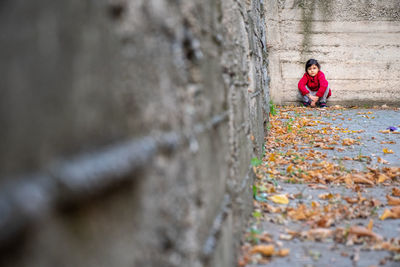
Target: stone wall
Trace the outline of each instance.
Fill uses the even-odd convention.
[[[297,101],[297,84],[304,72],[305,63],[310,57],[318,60],[334,92],[329,102],[334,103],[356,105],[368,105],[383,104],[400,105],[400,6],[397,0],[382,1],[376,0],[359,0],[355,1],[345,0],[334,1],[316,0],[283,0],[281,1],[266,1],[265,8],[267,31],[267,41],[269,48],[269,69],[271,78],[270,91],[273,101],[280,104],[289,104]]]
[[[264,139],[264,126],[269,103],[267,82],[264,10],[261,1],[211,0],[180,1],[162,0],[117,0],[27,1],[5,1],[0,5],[1,73],[0,119],[2,128],[0,142],[0,266],[235,266],[235,255],[244,219],[250,211],[252,173],[249,159],[260,155]]]

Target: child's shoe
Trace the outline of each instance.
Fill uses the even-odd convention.
[[[326,102],[320,102],[320,106],[319,104],[320,108],[326,108],[327,107]]]
[[[303,106],[306,107],[310,106],[311,105],[311,101],[307,101],[309,102],[303,102]]]

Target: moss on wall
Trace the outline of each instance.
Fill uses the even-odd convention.
[[[308,52],[310,47],[311,47],[312,43],[311,39],[312,25],[313,18],[315,11],[316,0],[296,0],[294,3],[294,7],[301,8],[302,12],[302,20],[303,40],[301,46],[301,60],[304,61],[306,60],[306,57],[305,53]]]

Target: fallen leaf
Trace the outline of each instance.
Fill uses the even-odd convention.
[[[342,141],[342,145],[347,146],[349,146],[355,143],[357,141],[351,138],[344,138]]]
[[[358,198],[343,197],[344,200],[350,204],[354,204],[358,202]]]
[[[286,170],[288,173],[292,171],[293,167],[293,165],[289,165]]]
[[[378,157],[377,160],[378,163],[387,164],[389,164],[389,162],[385,160],[380,157]]]
[[[378,248],[386,250],[395,252],[400,253],[400,244],[398,245],[393,244],[390,242],[383,242],[379,244],[378,243]]]
[[[269,158],[268,161],[273,162],[275,162],[276,161],[276,157],[274,153],[272,153]]]
[[[289,200],[287,196],[283,194],[279,195],[275,195],[268,198],[274,202],[274,203],[281,204],[288,204],[289,202]]]
[[[279,250],[276,254],[277,256],[284,257],[288,255],[289,255],[290,251],[290,249],[283,249]]]
[[[382,141],[379,143],[384,144],[396,144],[396,142],[394,141]]]
[[[320,194],[318,197],[321,199],[326,200],[330,200],[335,197],[334,196],[332,193],[324,193],[326,194]]]
[[[396,206],[390,209],[385,209],[383,213],[380,218],[382,220],[384,220],[388,218],[399,219],[400,217],[400,206]]]
[[[367,227],[368,230],[371,231],[372,231],[373,227],[373,219],[370,219],[369,223]]]
[[[388,205],[393,206],[395,206],[400,205],[400,198],[394,197],[389,196],[391,195],[386,195],[387,200],[388,204]]]
[[[382,240],[382,237],[379,235],[373,232],[367,228],[360,226],[351,226],[349,230],[349,234],[352,234],[358,236],[368,236],[373,238],[377,240]]]
[[[314,184],[308,184],[309,187],[313,189],[323,189],[327,190],[328,188],[328,187],[324,185]]]
[[[314,201],[311,202],[311,207],[314,208],[316,208],[320,206],[320,204]]]
[[[282,211],[280,207],[276,207],[268,204],[266,203],[262,203],[262,205],[268,212],[273,213],[278,213],[282,212]]]
[[[392,194],[393,196],[397,196],[400,197],[400,189],[395,187],[393,188],[392,189]]]
[[[382,173],[380,175],[379,173],[378,179],[378,183],[382,183],[391,178],[388,177],[388,176]]]
[[[275,249],[274,245],[257,245],[252,248],[250,253],[252,254],[256,253],[260,253],[264,255],[265,256],[270,256],[274,255],[275,251]]]
[[[323,218],[322,218],[316,222],[316,225],[319,227],[325,228],[329,227],[334,224],[334,219],[330,218],[325,218],[327,217]]]
[[[302,231],[302,236],[306,237],[307,239],[314,240],[322,240],[332,236],[333,232],[331,229],[321,228],[314,228],[316,229],[311,229],[307,231],[303,232]]]
[[[280,234],[279,237],[279,239],[284,240],[291,240],[295,237],[293,235],[285,234]]]
[[[358,174],[356,174],[352,176],[352,179],[354,183],[358,183],[365,184],[374,185],[374,183],[370,180]]]
[[[391,149],[385,148],[382,149],[383,153],[388,154],[393,154],[394,153]]]

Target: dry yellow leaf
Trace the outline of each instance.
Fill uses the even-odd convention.
[[[326,193],[324,194],[320,194],[318,197],[321,199],[326,200],[330,200],[334,198],[334,195],[331,193]]]
[[[400,205],[400,198],[394,197],[389,196],[391,195],[386,195],[387,200],[388,204],[388,205],[393,206],[395,206]]]
[[[352,180],[350,175],[346,175],[346,178],[345,176],[344,180],[347,186],[349,186],[353,185],[353,180]]]
[[[275,249],[274,245],[257,245],[253,247],[251,251],[251,254],[258,253],[260,253],[264,255],[265,256],[270,256],[274,255],[275,251]]]
[[[380,157],[378,157],[377,160],[378,163],[387,164],[389,164],[389,162],[385,160]]]
[[[312,201],[311,206],[312,208],[316,208],[320,206],[320,204],[314,201]]]
[[[282,249],[280,250],[275,254],[281,257],[285,257],[285,256],[289,255],[290,251],[290,249]]]
[[[270,197],[269,199],[273,201],[274,203],[281,204],[288,204],[289,202],[289,200],[287,196],[283,194],[279,195],[275,195]]]
[[[331,229],[321,228],[314,228],[316,229],[311,229],[307,231],[301,233],[301,235],[305,237],[310,240],[322,240],[332,236],[333,232]]]
[[[291,163],[287,168],[286,172],[287,170],[287,172],[291,172],[293,167],[293,166]]]
[[[382,240],[382,237],[379,235],[364,227],[360,226],[351,226],[349,230],[349,234],[352,234],[358,236],[368,236],[378,240]]]
[[[383,213],[380,217],[380,220],[384,220],[388,218],[392,218],[392,213],[389,209],[385,209]]]
[[[351,138],[344,138],[342,141],[342,145],[347,146],[349,146],[355,143],[355,140]]]
[[[305,220],[307,217],[305,213],[306,213],[306,206],[304,204],[300,204],[297,208],[298,209],[293,209],[288,211],[288,216],[294,220]]]
[[[380,175],[379,173],[378,179],[378,183],[382,183],[391,178],[388,177],[388,176],[382,173]]]
[[[393,154],[394,153],[391,149],[385,148],[383,148],[382,151],[386,154]]]
[[[369,223],[367,227],[368,230],[371,231],[372,231],[373,227],[373,219],[370,219]]]
[[[392,188],[392,195],[394,196],[396,196],[400,197],[400,189],[398,188],[394,188],[396,187]]]
[[[391,218],[396,219],[400,218],[400,206],[396,206],[391,209],[385,209],[383,213],[380,218],[382,220],[386,220],[384,219]]]
[[[374,185],[374,183],[370,180],[365,177],[361,176],[363,175],[356,174],[354,175],[353,175],[352,179],[354,183],[367,184]]]
[[[275,154],[272,153],[269,158],[268,161],[273,162],[277,161],[276,160]]]
[[[350,204],[354,204],[358,202],[359,201],[358,198],[343,197],[344,200]]]

